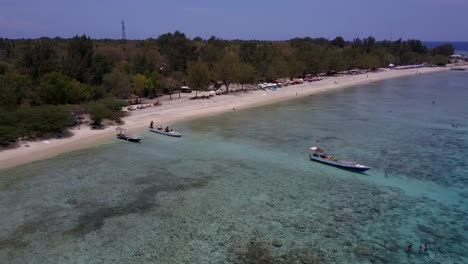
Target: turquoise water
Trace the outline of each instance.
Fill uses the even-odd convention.
[[[464,72],[445,72],[386,81],[246,111],[233,111],[223,115],[176,124],[184,136],[181,140],[144,132],[142,145],[111,141],[91,149],[73,152],[55,158],[0,172],[0,263],[468,263],[468,162],[468,74]],[[338,157],[357,160],[373,168],[365,174],[348,172],[308,160],[308,147],[319,144]],[[419,244],[428,244],[429,251],[418,253]],[[404,252],[409,243],[413,245],[413,253]]]

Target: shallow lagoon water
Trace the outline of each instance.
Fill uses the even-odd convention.
[[[444,72],[436,74],[391,80],[295,100],[289,102],[180,123],[175,126],[185,135],[181,140],[144,132],[142,145],[111,141],[99,146],[0,172],[0,263],[468,263],[468,167],[468,74],[461,72]],[[308,161],[308,148],[318,144],[336,156],[359,161],[373,168],[363,175]],[[429,251],[418,253],[418,246],[428,243]],[[413,244],[414,252],[409,254],[404,251],[408,244]]]

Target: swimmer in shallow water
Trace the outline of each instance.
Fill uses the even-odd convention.
[[[409,245],[408,246],[406,251],[409,253],[413,252],[412,251],[412,245],[411,244]]]

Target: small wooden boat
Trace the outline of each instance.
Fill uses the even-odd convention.
[[[451,70],[456,71],[464,71],[467,69],[463,67],[452,67]]]
[[[122,134],[117,134],[117,139],[123,140],[135,143],[139,143],[141,140],[141,138],[137,137],[129,136]]]
[[[159,134],[160,134],[173,137],[180,137],[183,136],[179,133],[175,131],[167,131],[164,129],[152,128],[148,129],[152,132]]]
[[[318,147],[313,147],[309,149],[312,151],[312,154],[309,154],[310,160],[316,161],[322,163],[336,167],[348,170],[353,171],[363,172],[368,170],[371,168],[353,161],[339,160],[334,157],[329,155],[322,149]]]
[[[126,130],[122,128],[119,127],[115,129],[117,129],[118,133],[116,136],[117,139],[121,140],[135,143],[139,143],[141,140],[141,138],[136,136],[130,136],[126,135]]]

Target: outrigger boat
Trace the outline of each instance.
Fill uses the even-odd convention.
[[[126,134],[126,130],[120,127],[118,127],[115,129],[119,132],[118,133],[116,136],[117,139],[126,141],[135,143],[139,143],[141,140],[141,138],[136,136],[127,136]]]
[[[369,170],[371,168],[364,165],[351,161],[339,160],[332,156],[327,154],[324,150],[318,147],[311,147],[312,154],[309,154],[310,160],[316,161],[322,163],[336,167],[348,170],[362,172]]]
[[[154,128],[149,128],[150,131],[156,133],[168,136],[175,137],[181,137],[182,135],[178,132],[169,130],[168,132],[166,129]]]

